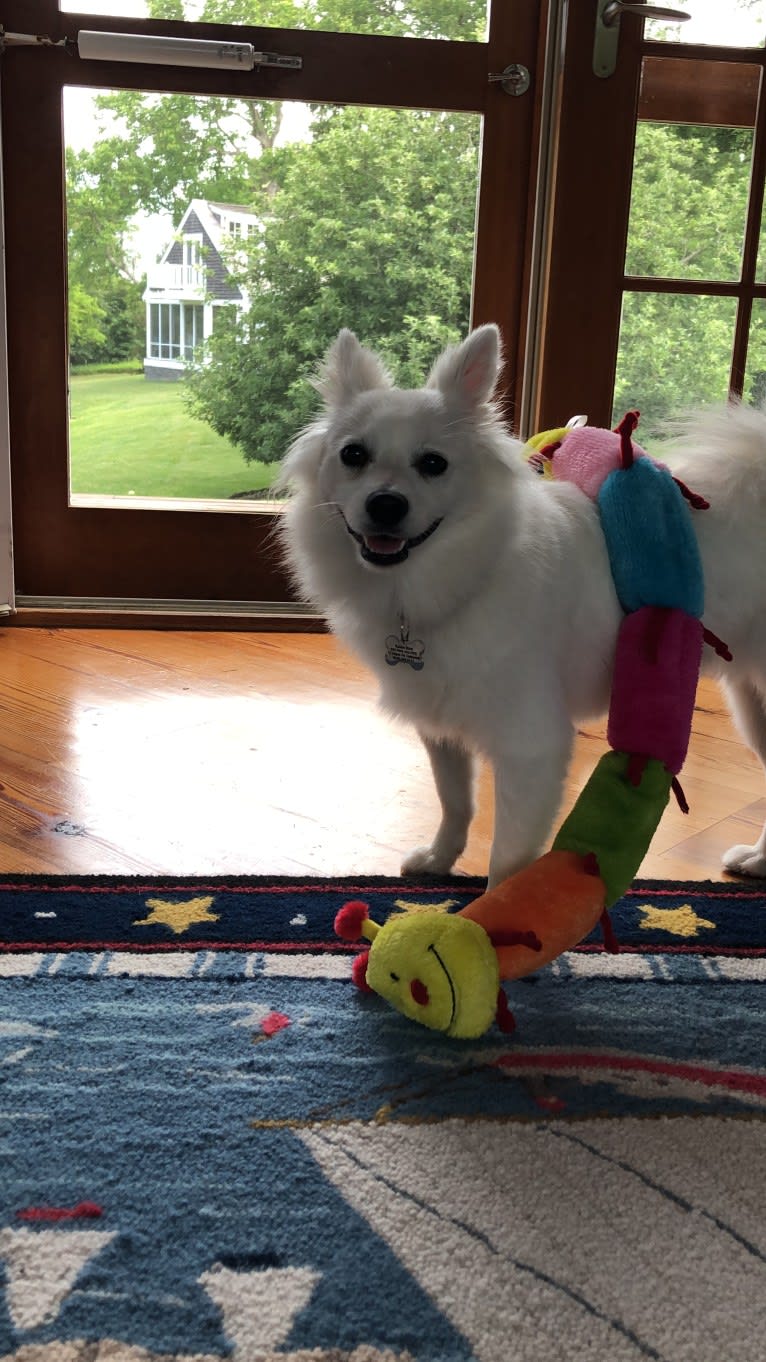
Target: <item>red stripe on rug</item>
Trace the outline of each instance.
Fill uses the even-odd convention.
[[[97,951],[120,951],[134,953],[183,953],[207,951],[248,951],[280,953],[328,953],[355,954],[362,950],[364,946],[332,941],[290,941],[286,942],[258,941],[213,942],[208,940],[196,941],[163,942],[107,941],[89,940],[54,942],[43,941],[9,942],[0,944],[0,953],[53,952],[65,952],[84,951],[90,953]]]
[[[0,954],[29,953],[118,951],[126,953],[180,953],[201,952],[318,953],[355,955],[368,948],[364,945],[332,941],[241,941],[223,942],[206,940],[172,942],[101,941],[97,940],[52,942],[34,941],[0,943]],[[640,955],[685,955],[698,957],[753,958],[766,958],[766,946],[749,947],[650,943],[639,945],[621,942],[619,953]],[[571,947],[567,953],[606,955],[603,943],[595,942]]]
[[[103,1209],[100,1205],[90,1202],[82,1202],[71,1208],[41,1206],[37,1207],[29,1207],[16,1212],[16,1217],[21,1220],[37,1222],[58,1222],[71,1219],[86,1218],[92,1219],[102,1217]]]
[[[510,1069],[608,1069],[634,1072],[639,1071],[661,1075],[766,1097],[766,1075],[748,1071],[718,1070],[699,1065],[621,1054],[601,1054],[584,1051],[562,1052],[549,1052],[511,1053],[501,1056],[488,1066]]]

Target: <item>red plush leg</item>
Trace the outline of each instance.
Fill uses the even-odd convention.
[[[514,1016],[509,1007],[506,995],[501,986],[498,992],[497,1008],[496,1013],[496,1022],[500,1031],[506,1034],[511,1034],[515,1029],[516,1025]]]
[[[602,929],[605,950],[610,953],[619,953],[620,948],[608,910],[605,910],[600,920],[600,924]]]

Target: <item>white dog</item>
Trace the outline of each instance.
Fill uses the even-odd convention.
[[[492,885],[534,859],[544,846],[560,803],[575,725],[607,708],[620,613],[597,510],[575,486],[542,479],[520,457],[520,444],[509,436],[492,401],[501,365],[498,328],[487,324],[438,359],[424,389],[398,390],[380,360],[345,329],[330,349],[317,384],[326,404],[320,418],[300,435],[285,458],[283,480],[295,490],[283,520],[288,558],[302,594],[323,609],[334,632],[373,670],[380,682],[383,708],[414,723],[428,751],[442,808],[442,819],[431,846],[413,851],[403,862],[403,873],[447,874],[465,847],[473,806],[472,755],[481,754],[493,764],[495,783],[495,824],[489,876]],[[709,510],[692,512],[705,570],[707,626],[729,645],[735,661],[725,664],[706,646],[705,671],[722,677],[742,734],[766,764],[766,416],[739,404],[699,421],[684,461],[672,469],[712,503]],[[766,876],[766,827],[755,846],[734,846],[723,859],[727,870]]]

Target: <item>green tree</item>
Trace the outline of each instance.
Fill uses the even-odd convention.
[[[241,447],[247,460],[276,461],[317,401],[305,379],[340,327],[349,326],[383,353],[404,383],[421,382],[424,367],[444,344],[457,340],[468,326],[476,187],[478,120],[472,116],[375,109],[344,109],[319,128],[312,142],[286,148],[278,168],[279,188],[243,279],[252,302],[247,314],[212,337],[206,361],[191,374],[188,387],[194,411]]]
[[[681,126],[645,122],[638,125],[626,267],[626,273],[651,278],[694,280],[736,280],[740,272],[753,136],[748,130]],[[630,291],[625,294],[614,401],[615,420],[631,406],[642,411],[641,433],[648,440],[661,433],[669,418],[706,403],[724,401],[728,388],[735,315],[735,301],[722,297]]]
[[[67,212],[70,358],[74,364],[137,358],[143,353],[144,319],[141,282],[136,276],[136,263],[130,251],[128,226],[110,191],[108,177],[103,180],[93,173],[90,153],[75,153],[67,150]]]
[[[97,301],[75,280],[69,286],[68,336],[71,362],[76,365],[90,362],[100,353],[106,342],[106,334],[104,328],[106,313]]]

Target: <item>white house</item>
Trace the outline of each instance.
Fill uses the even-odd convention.
[[[253,212],[243,206],[193,199],[187,208],[171,241],[156,264],[149,268],[144,299],[146,306],[146,353],[144,361],[144,375],[149,380],[178,379],[201,342],[212,335],[220,309],[234,307],[241,311],[248,303],[245,290],[232,279],[228,263],[238,242],[243,242],[259,230],[259,221]]]

